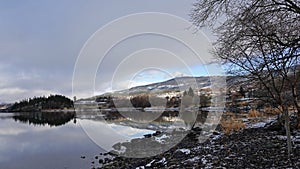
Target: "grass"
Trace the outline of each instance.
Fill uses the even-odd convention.
[[[251,109],[248,114],[248,117],[253,118],[262,117],[263,114],[258,111],[254,109]]]
[[[233,132],[237,132],[245,128],[245,125],[243,121],[231,118],[227,119],[225,119],[221,120],[221,124],[223,132],[226,134],[231,134]]]
[[[277,108],[269,107],[265,107],[263,110],[263,112],[267,115],[271,116],[281,114],[282,110],[282,108],[281,107]]]

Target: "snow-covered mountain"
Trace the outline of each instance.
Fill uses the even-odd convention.
[[[203,88],[208,88],[211,84],[211,77],[207,76],[202,76],[204,77],[178,77],[161,82],[154,83],[140,86],[133,87],[129,89],[126,90],[116,91],[115,92],[102,94],[101,96],[109,96],[107,95],[117,96],[128,95],[128,94],[132,95],[137,94],[144,94],[149,93],[158,95],[163,96],[163,95],[174,96],[181,93],[185,91],[185,90],[188,91],[190,87],[196,92]]]

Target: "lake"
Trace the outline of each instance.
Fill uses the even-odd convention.
[[[2,113],[0,116],[0,169],[15,169],[19,168],[30,169],[75,169],[90,168],[92,159],[96,155],[104,151],[92,141],[90,140],[82,129],[79,123],[74,123],[74,120],[71,120],[62,125],[50,125],[46,123],[42,123],[38,124],[33,122],[17,120],[18,115],[10,113]],[[86,155],[86,159],[79,158]]]
[[[142,142],[136,139],[144,139],[146,135],[151,135],[158,131],[166,132],[170,131],[174,131],[174,128],[179,129],[186,127],[187,123],[178,118],[176,114],[168,113],[164,116],[157,118],[157,120],[149,122],[135,119],[137,117],[141,118],[142,113],[137,116],[133,116],[132,113],[122,113],[131,118],[129,119],[114,116],[110,116],[82,114],[76,115],[70,113],[52,112],[50,113],[0,113],[0,169],[15,169],[19,168],[26,169],[79,169],[90,168],[93,166],[99,166],[95,157],[102,153],[112,150],[120,150],[123,148],[139,147],[135,142]],[[170,136],[162,135],[158,136],[149,143],[147,140],[140,145],[145,148],[144,144],[150,145],[150,143],[160,144]],[[178,140],[182,139],[185,136],[181,134]],[[138,152],[142,152],[139,148]],[[92,163],[94,160],[95,164]]]

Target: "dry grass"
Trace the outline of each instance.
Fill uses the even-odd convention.
[[[248,114],[248,117],[253,118],[261,117],[263,114],[258,111],[254,109],[251,109]]]
[[[238,119],[241,118],[247,118],[248,117],[248,113],[235,113],[227,111],[228,112],[224,112],[223,114],[223,117],[227,119],[230,118]]]
[[[280,114],[282,112],[282,108],[280,106],[279,108],[265,107],[263,111],[266,115],[270,115],[271,116]]]
[[[229,119],[225,119],[221,120],[221,124],[223,132],[226,134],[230,134],[230,133],[239,131],[245,128],[245,124],[240,120],[235,119],[231,118]]]
[[[227,111],[222,114],[228,116],[233,116],[237,114],[232,112]]]

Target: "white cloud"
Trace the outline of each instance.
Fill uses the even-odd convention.
[[[0,94],[1,98],[0,99],[0,103],[3,102],[13,102],[21,100],[25,98],[31,98],[35,96],[49,96],[47,95],[58,93],[50,90],[36,89],[30,89],[30,90],[23,88],[16,87],[12,87],[10,88],[1,88],[0,90]]]
[[[59,7],[54,3],[50,2],[45,5],[44,3],[26,4],[0,1],[0,6],[6,10],[0,10],[0,17],[5,24],[2,25],[0,32],[0,75],[1,79],[0,88],[9,90],[3,91],[6,95],[0,95],[0,101],[15,101],[34,94],[38,94],[47,95],[36,90],[41,90],[59,92],[65,95],[71,95],[71,85],[73,69],[76,58],[87,39],[96,31],[104,25],[115,19],[132,13],[148,11],[155,11],[173,14],[186,18],[192,3],[188,1],[172,0],[173,8],[169,8],[170,2],[150,2],[146,5],[143,3],[131,3],[127,1],[121,2],[109,2],[95,1],[89,3],[75,2],[69,7],[70,3],[62,3]],[[150,48],[160,48],[175,53],[181,58],[188,57],[192,53],[186,51],[180,44],[171,39],[160,36],[141,36],[129,38],[119,45],[115,46],[115,50],[110,51],[99,69],[103,76],[99,80],[96,87],[96,93],[110,91],[110,86],[102,83],[111,82],[112,72],[116,70],[117,65],[127,56],[138,50]],[[161,56],[153,56],[153,51],[144,53],[145,59],[138,58],[133,61],[137,63],[143,63],[154,64],[159,61],[163,68],[178,68],[178,65],[184,65],[178,59],[169,56],[163,52],[155,52]],[[90,96],[94,93],[85,91],[87,86],[83,85],[81,95]],[[133,85],[145,84],[147,80],[136,80]],[[128,69],[121,73],[124,78],[129,78]],[[15,8],[6,8],[7,4],[13,5]],[[85,65],[83,69],[88,70],[91,65]],[[89,76],[87,72],[82,72],[84,77]],[[188,59],[187,64],[194,63],[192,60]],[[114,6],[113,10],[105,6]],[[105,43],[111,39],[111,38],[104,39]],[[105,44],[99,44],[99,49]],[[117,27],[117,31],[124,29]],[[55,13],[52,12],[55,7]],[[124,80],[121,77],[120,82]],[[20,93],[24,95],[17,96]]]
[[[0,94],[1,96],[5,95],[9,95],[16,94],[17,95],[25,93],[27,91],[25,89],[21,89],[21,88],[16,87],[14,88],[4,88],[0,89]]]
[[[186,74],[182,72],[177,71],[172,73],[172,77],[180,77],[187,76],[191,76],[191,75]]]

